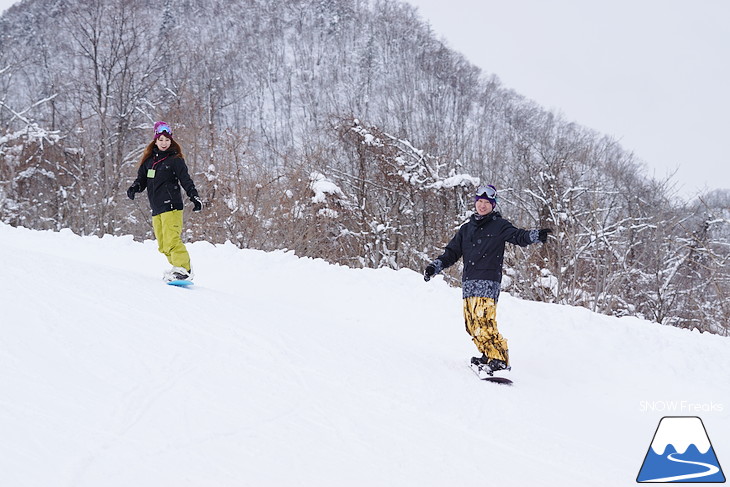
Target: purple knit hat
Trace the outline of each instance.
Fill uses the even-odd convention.
[[[491,203],[494,208],[497,204],[497,194],[496,187],[492,185],[487,185],[485,186],[480,186],[477,190],[475,196],[475,202],[480,199],[485,199]]]
[[[172,130],[170,126],[166,122],[162,121],[157,121],[154,125],[154,140],[156,140],[160,135],[165,134],[167,137],[172,138]]]

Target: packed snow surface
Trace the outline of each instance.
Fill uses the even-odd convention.
[[[39,232],[0,224],[0,300],[0,486],[220,486],[443,486],[466,485],[528,486],[604,486],[633,485],[661,416],[701,416],[721,464],[730,465],[730,340],[628,318],[611,318],[579,308],[522,301],[503,292],[498,309],[499,328],[510,341],[513,387],[479,381],[466,364],[476,351],[463,327],[460,290],[448,286],[440,276],[427,283],[414,270],[352,269],[279,251],[270,253],[202,242],[188,244],[196,277],[192,289],[168,287],[160,279],[168,265],[153,241],[136,242],[130,236],[80,237],[69,231]]]

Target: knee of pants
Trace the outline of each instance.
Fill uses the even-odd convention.
[[[478,330],[482,333],[489,331],[496,330],[496,303],[492,298],[476,297],[464,298],[464,314],[466,329],[469,334],[474,336]]]
[[[174,251],[174,249],[182,245],[181,235],[182,229],[182,211],[178,210],[174,210],[160,214],[153,217],[153,225],[156,239],[158,240],[158,248],[160,252],[167,255]]]
[[[175,237],[177,238],[167,239],[163,242],[161,242],[160,247],[162,253],[168,254],[184,246],[180,237]]]

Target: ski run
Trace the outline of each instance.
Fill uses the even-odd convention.
[[[272,486],[632,486],[662,416],[700,416],[722,465],[730,465],[730,340],[722,337],[668,327],[631,317],[608,317],[580,308],[524,301],[503,293],[498,306],[499,329],[509,341],[513,387],[479,381],[467,364],[476,351],[464,329],[460,289],[449,287],[440,276],[427,283],[415,270],[353,269],[278,251],[240,250],[231,244],[189,243],[196,283],[189,289],[166,286],[160,278],[167,264],[153,241],[137,242],[130,236],[81,237],[70,232],[33,231],[0,224],[0,300],[0,485],[13,487]]]

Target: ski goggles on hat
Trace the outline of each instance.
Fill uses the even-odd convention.
[[[496,199],[497,193],[496,189],[491,186],[480,186],[476,192],[476,197],[481,198]]]
[[[155,135],[156,137],[166,132],[168,136],[172,136],[172,131],[169,125],[163,123],[163,124],[158,125],[155,130]]]

